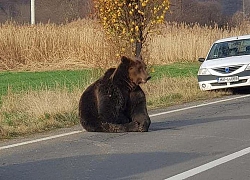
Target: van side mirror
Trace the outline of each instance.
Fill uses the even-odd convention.
[[[198,61],[200,62],[204,62],[205,60],[205,58],[199,58]]]

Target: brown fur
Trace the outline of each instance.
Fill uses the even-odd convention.
[[[117,132],[140,131],[147,131],[151,122],[147,112],[145,95],[139,85],[141,83],[146,83],[150,77],[146,70],[146,66],[144,62],[138,59],[133,60],[126,57],[122,57],[121,62],[118,67],[107,70],[103,77],[99,79],[87,88],[82,94],[79,105],[79,112],[81,124],[87,131],[106,132]]]

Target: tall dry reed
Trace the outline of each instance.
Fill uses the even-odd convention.
[[[116,45],[108,41],[101,27],[96,20],[85,19],[64,25],[46,24],[38,24],[34,26],[26,25],[18,25],[14,23],[6,23],[1,25],[0,30],[0,69],[16,69],[21,67],[29,70],[57,68],[93,67],[109,67],[117,64],[116,55],[117,50]],[[161,32],[152,34],[148,38],[144,48],[145,57],[150,64],[164,64],[179,61],[196,61],[198,57],[204,57],[213,41],[223,37],[243,35],[250,34],[250,25],[246,23],[239,27],[231,28],[224,28],[194,25],[190,26],[185,24],[167,24],[155,29]]]
[[[250,24],[245,23],[238,27],[232,28],[220,28],[217,26],[213,27],[209,26],[200,26],[197,24],[191,26],[183,23],[181,24],[168,24],[168,23],[163,26],[159,28],[160,33],[156,35],[152,35],[149,39],[148,46],[147,48],[149,52],[149,58],[152,63],[161,64],[165,64],[171,62],[181,61],[181,62],[185,61],[189,62],[190,61],[197,61],[199,57],[205,57],[212,43],[217,40],[223,38],[232,36],[236,36],[250,34]]]
[[[109,57],[115,57],[111,48],[104,39],[104,34],[99,24],[91,20],[84,20],[64,25],[46,24],[38,24],[34,26],[26,25],[19,25],[11,23],[2,24],[0,28],[0,69],[13,69],[24,66],[30,70],[33,68],[45,68],[49,67],[54,68],[65,68],[78,66],[81,67],[94,67],[98,66],[109,65],[113,63],[114,58]]]

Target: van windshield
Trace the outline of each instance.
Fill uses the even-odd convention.
[[[208,55],[207,60],[222,58],[234,56],[250,55],[250,39],[241,39],[243,40],[238,40],[225,42],[215,43],[212,47]]]

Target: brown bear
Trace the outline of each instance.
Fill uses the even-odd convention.
[[[107,70],[103,76],[87,88],[83,93],[80,99],[79,110],[80,121],[84,129],[91,132],[143,132],[147,131],[151,122],[147,112],[145,95],[139,84],[148,82],[147,81],[151,78],[147,72],[145,63],[140,58],[131,59],[123,56],[120,63],[117,68],[111,68]]]

